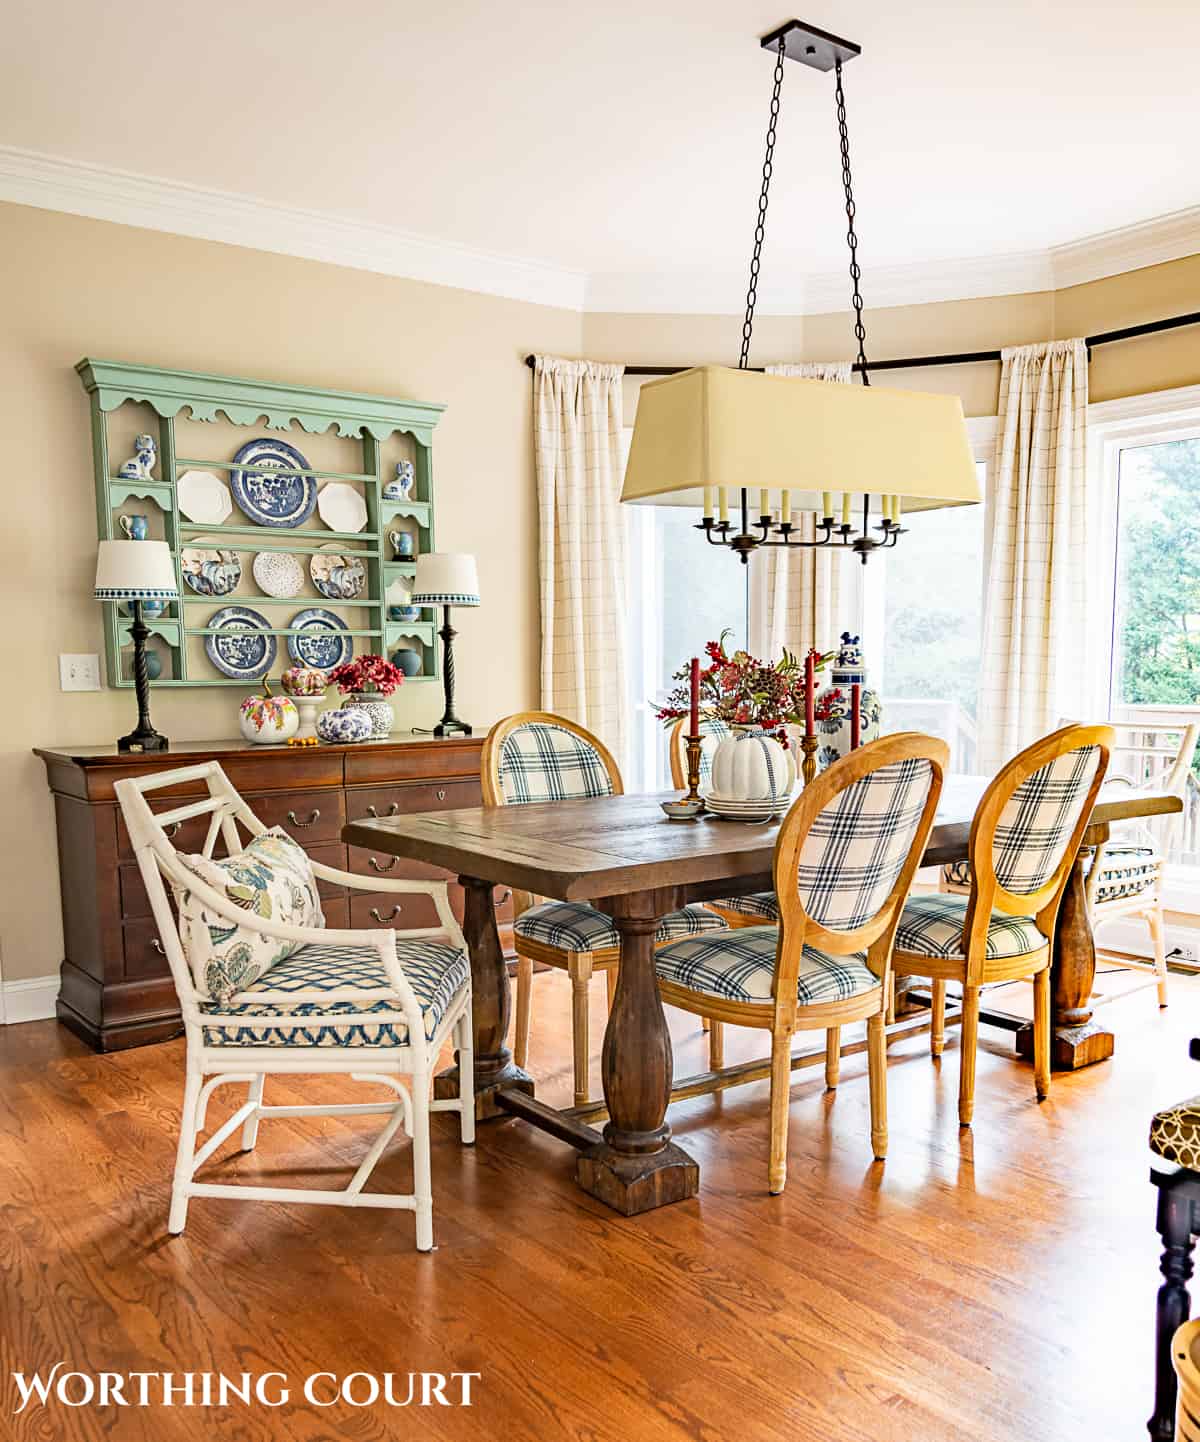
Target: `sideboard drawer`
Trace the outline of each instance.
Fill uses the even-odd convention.
[[[476,807],[483,803],[479,779],[465,780],[450,780],[428,784],[414,784],[351,789],[346,792],[348,817],[350,821],[437,810]]]
[[[124,928],[124,971],[126,978],[145,978],[170,974],[165,951],[159,937],[157,925],[152,918],[127,922]]]
[[[169,824],[165,829],[169,839],[176,850],[186,854],[201,852],[211,818],[208,814]],[[134,852],[123,816],[118,808],[117,821],[118,855],[123,860],[134,861]],[[156,799],[150,802],[151,809],[157,813],[170,811],[188,803],[187,797],[168,800]],[[224,854],[223,844],[218,836],[216,854]]]
[[[343,792],[332,790],[292,791],[267,796],[247,797],[248,804],[265,826],[282,828],[307,848],[314,842],[339,839],[345,820]]]
[[[440,922],[433,898],[424,893],[398,894],[388,892],[368,893],[351,891],[350,896],[350,924],[352,928],[368,928],[393,927],[398,929],[439,927]]]

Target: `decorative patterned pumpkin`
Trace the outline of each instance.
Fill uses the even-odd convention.
[[[759,728],[735,728],[735,733],[722,740],[713,754],[711,766],[711,793],[726,800],[744,801],[787,797],[797,779],[793,754]]]
[[[264,680],[263,693],[247,696],[240,705],[240,727],[245,740],[258,744],[282,744],[295,735],[300,726],[300,716],[296,705],[288,696],[276,697],[271,694],[268,683]]]
[[[327,710],[319,715],[316,722],[316,733],[321,740],[334,743],[355,743],[372,739],[372,721],[365,708],[353,706],[339,709]]]
[[[283,689],[289,696],[300,697],[323,696],[329,684],[328,676],[325,671],[315,668],[296,665],[283,672],[279,682]]]

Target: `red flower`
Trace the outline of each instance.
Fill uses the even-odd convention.
[[[329,679],[343,694],[364,693],[377,693],[386,696],[391,694],[404,682],[404,673],[395,665],[378,655],[366,654],[333,669],[329,674]]]

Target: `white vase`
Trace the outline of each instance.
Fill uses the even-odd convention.
[[[797,779],[793,754],[759,728],[739,728],[719,743],[712,757],[710,790],[713,795],[730,801],[774,800],[787,797]]]

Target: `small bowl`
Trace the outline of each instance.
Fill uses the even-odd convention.
[[[678,800],[660,802],[661,808],[669,820],[692,820],[700,816],[704,809],[704,800]]]

